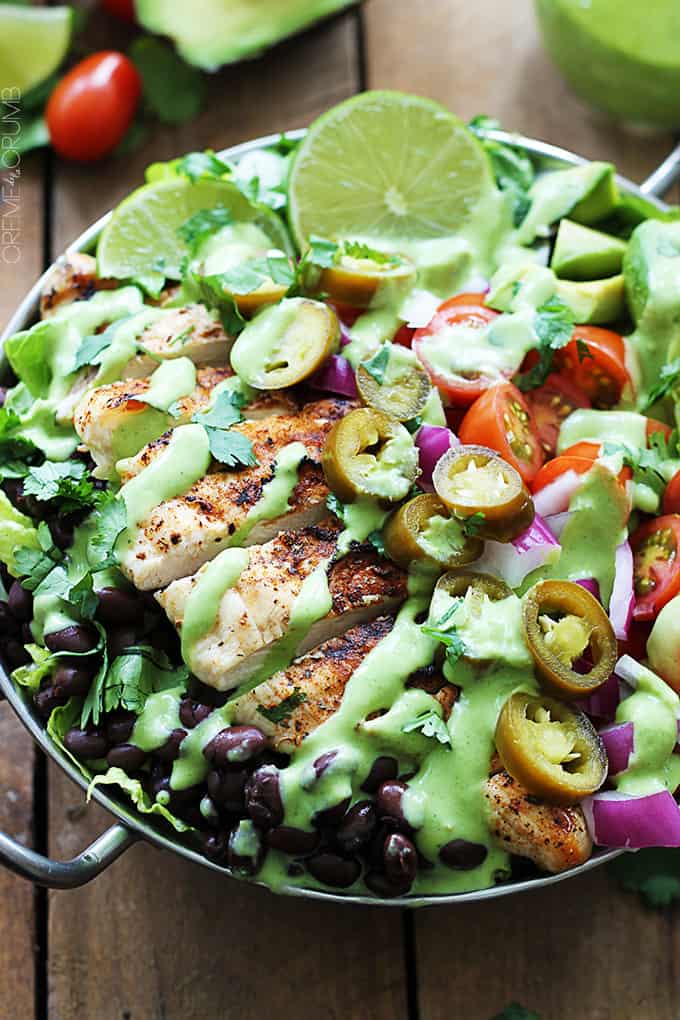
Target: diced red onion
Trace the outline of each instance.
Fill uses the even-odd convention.
[[[341,320],[339,320],[340,328],[340,346],[344,347],[350,344],[352,340],[349,329],[345,323]]]
[[[575,702],[576,707],[599,722],[612,722],[615,717],[616,711],[620,701],[620,691],[618,677],[613,673],[604,684],[586,698],[581,699]]]
[[[556,479],[533,495],[534,505],[537,513],[544,517],[551,516],[568,510],[571,497],[578,488],[583,477],[573,470],[567,470]]]
[[[558,557],[560,546],[541,517],[537,515],[528,529],[509,543],[501,543],[493,541],[486,541],[482,556],[471,565],[473,569],[499,577],[512,588],[517,588],[528,574]]]
[[[614,671],[617,677],[622,680],[631,688],[636,689],[638,685],[638,681],[641,676],[648,668],[639,663],[629,655],[625,654],[619,658],[614,668]]]
[[[633,555],[629,542],[626,540],[617,547],[615,559],[615,577],[609,607],[609,615],[615,635],[618,640],[626,640],[632,618],[635,599],[633,583]]]
[[[603,741],[609,762],[609,775],[612,776],[624,771],[628,766],[629,760],[634,748],[634,724],[629,722],[608,727],[599,731],[599,735]]]
[[[641,797],[633,797],[617,792],[606,791],[585,799],[582,804],[589,830],[594,842],[599,846],[634,850],[651,847],[680,847],[680,809],[668,790]]]
[[[352,398],[357,397],[354,369],[348,360],[340,355],[330,355],[324,364],[309,380],[311,386],[317,389]]]
[[[412,328],[420,328],[429,324],[441,303],[441,298],[426,290],[415,288],[408,296],[402,304],[399,311],[400,317],[404,319],[407,325]]]
[[[550,515],[544,518],[546,524],[555,538],[559,539],[564,528],[571,515],[570,511],[565,511],[560,513]]]
[[[583,579],[578,579],[574,582],[590,592],[595,598],[600,599],[600,590],[598,581],[593,578],[581,578]]]
[[[418,430],[415,436],[415,441],[419,454],[419,465],[421,473],[417,480],[417,485],[426,492],[433,492],[432,476],[436,464],[451,447],[459,445],[459,441],[452,431],[446,427],[423,424]]]

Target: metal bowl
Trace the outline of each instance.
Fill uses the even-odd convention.
[[[124,799],[95,788],[91,796],[119,820],[88,848],[70,862],[55,862],[22,846],[5,834],[0,833],[0,863],[22,876],[49,888],[75,888],[94,878],[139,838],[145,840],[223,875],[233,877],[228,870],[210,861],[195,849],[188,837],[170,833],[158,820],[140,815]],[[595,852],[588,862],[563,873],[501,884],[488,888],[460,894],[382,899],[365,895],[343,895],[319,890],[288,886],[279,890],[284,894],[322,900],[371,905],[411,907],[466,903],[538,889],[584,873],[619,855],[620,851]],[[88,782],[64,753],[52,742],[24,692],[16,688],[6,673],[0,668],[0,689],[23,724],[43,750],[83,791],[87,791]],[[585,164],[587,160],[563,149],[534,140],[500,131],[488,131],[488,137],[523,148],[542,165],[554,168]],[[657,197],[666,191],[680,170],[680,150],[679,146],[644,184],[639,186],[620,176],[616,178],[622,190],[647,199],[663,211],[668,207]],[[38,316],[40,292],[47,273],[43,275],[30,290],[9,322],[0,341],[31,324]],[[220,156],[236,162],[246,154],[276,142],[278,135],[271,135],[225,149]],[[110,215],[109,211],[70,244],[70,250],[91,250]],[[304,129],[288,133],[293,140],[303,137]]]

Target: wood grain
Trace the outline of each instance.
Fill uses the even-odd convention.
[[[52,1020],[162,1020],[203,1020],[208,1017],[261,1018],[278,1009],[299,1017],[350,1016],[359,1020],[399,1020],[407,1015],[399,913],[391,911],[355,911],[277,898],[268,893],[228,881],[148,847],[136,847],[91,886],[77,892],[49,894],[49,1015]],[[212,101],[201,118],[186,128],[158,133],[145,149],[127,160],[94,169],[56,166],[55,253],[90,222],[140,181],[147,162],[210,146],[216,149],[251,137],[304,124],[328,106],[353,93],[358,87],[358,50],[353,13],[288,43],[257,62],[223,72],[212,83]],[[65,858],[82,847],[111,820],[100,808],[84,808],[82,794],[54,769],[50,777],[50,849]]]

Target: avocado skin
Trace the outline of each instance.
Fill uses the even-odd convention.
[[[579,281],[597,280],[613,276],[620,273],[627,246],[626,242],[607,234],[581,225],[564,218],[560,224],[551,260],[550,266],[558,277],[568,280]]]

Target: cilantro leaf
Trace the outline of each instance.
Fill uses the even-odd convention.
[[[295,282],[296,275],[285,255],[273,255],[265,257],[247,260],[218,275],[223,289],[229,293],[241,295],[251,293],[270,280],[277,284],[289,287]]]
[[[646,413],[655,403],[670,394],[673,389],[680,383],[680,357],[666,364],[661,368],[658,381],[651,389],[645,402],[641,409],[642,413]]]
[[[34,591],[45,579],[55,567],[55,560],[45,553],[34,549],[24,548],[18,548],[14,554],[14,561],[19,576],[24,578],[21,585],[29,591]]]
[[[345,520],[345,506],[334,493],[330,492],[326,499],[326,504],[328,508],[343,524]]]
[[[667,439],[662,431],[650,434],[648,440],[649,448],[636,448],[609,440],[602,443],[602,454],[607,457],[621,455],[623,464],[633,470],[633,481],[637,484],[644,485],[651,489],[661,498],[667,483],[667,477],[664,471],[664,467],[667,461],[674,459],[678,456],[679,448],[678,429],[671,432]]]
[[[297,149],[300,144],[300,140],[292,139],[287,136],[285,132],[280,134],[279,138],[277,140],[271,147],[271,149],[281,155],[288,155]]]
[[[390,345],[385,342],[379,349],[373,357],[365,361],[360,363],[378,385],[382,386],[389,361],[390,355]]]
[[[639,893],[646,904],[654,908],[665,908],[680,899],[680,851],[673,849],[658,849],[654,848],[622,855],[607,866],[609,872],[625,890]]]
[[[83,367],[101,364],[103,352],[110,346],[119,327],[129,316],[124,316],[111,323],[100,333],[88,335],[82,341],[76,353],[74,364],[72,371],[77,371]]]
[[[106,633],[101,625],[93,620],[94,625],[97,629],[100,639],[96,649],[87,654],[101,654],[101,662],[81,709],[80,726],[85,729],[91,717],[93,724],[97,725],[104,709],[103,694],[105,682],[108,671],[108,654],[106,640]]]
[[[423,736],[436,738],[440,743],[451,749],[451,743],[449,731],[443,719],[433,710],[426,710],[407,723],[402,728],[402,732],[409,733],[418,730],[423,733]]]
[[[99,600],[93,589],[93,579],[92,572],[88,571],[81,580],[74,585],[70,587],[67,596],[69,602],[74,605],[82,618],[92,620],[99,605]]]
[[[512,201],[513,219],[514,226],[518,227],[525,217],[531,204],[529,192],[535,176],[534,168],[530,159],[522,149],[513,147],[486,137],[486,131],[500,129],[500,123],[495,119],[479,114],[469,122],[468,126],[480,139],[490,161],[497,185],[501,190],[509,193]]]
[[[341,250],[342,255],[357,259],[366,259],[380,265],[393,264],[399,264],[401,261],[397,256],[380,251],[369,246],[364,243],[356,241],[344,241]]]
[[[382,532],[378,530],[373,530],[368,536],[368,541],[380,556],[386,557],[385,547]]]
[[[225,429],[242,420],[241,411],[245,403],[245,397],[240,393],[233,391],[224,391],[219,393],[213,407],[207,410],[196,412],[192,417],[191,422],[219,429]]]
[[[185,687],[189,676],[189,670],[183,664],[176,669],[164,652],[145,645],[129,647],[111,663],[104,680],[102,692],[103,708],[107,712],[120,708],[138,713],[143,709],[147,699],[153,693],[179,687]]]
[[[540,1015],[535,1012],[529,1011],[517,1002],[512,1002],[502,1010],[503,1011],[491,1019],[494,1020],[540,1020]]]
[[[595,360],[586,342],[580,338],[576,338],[576,346],[579,363],[583,363],[585,359]]]
[[[562,348],[570,341],[573,334],[574,320],[571,310],[556,294],[536,310],[533,326],[539,342],[537,348],[539,359],[535,366],[526,372],[515,376],[514,381],[520,390],[524,392],[543,385],[552,369],[555,350]]]
[[[31,441],[22,437],[20,431],[22,427],[19,415],[14,411],[6,407],[0,407],[0,477],[23,477],[28,467],[18,461],[32,459],[37,455],[38,449]]]
[[[269,707],[259,705],[257,711],[270,722],[276,724],[283,722],[303,703],[307,700],[307,695],[296,686],[291,694],[276,705]]]
[[[133,41],[129,53],[142,78],[144,100],[153,113],[165,124],[180,124],[195,118],[202,108],[205,96],[205,81],[200,71],[188,65],[180,58],[172,47],[158,39],[150,36],[140,36]]]
[[[203,152],[191,152],[180,159],[176,167],[178,173],[187,177],[193,182],[202,177],[222,177],[231,174],[231,167],[217,157],[213,151],[207,150]]]
[[[66,514],[81,509],[92,508],[96,503],[99,495],[92,482],[86,475],[85,465],[79,461],[52,462],[46,460],[42,465],[28,468],[23,485],[25,494],[34,496],[38,501],[44,502],[54,500],[59,500],[59,512]]]
[[[452,621],[462,603],[462,598],[457,598],[438,621],[432,625],[422,624],[421,631],[425,634],[434,638],[446,648],[446,659],[452,666],[466,653],[466,646],[457,631]]]
[[[233,223],[233,216],[230,210],[223,207],[201,210],[193,215],[178,228],[177,233],[187,246],[191,254],[194,255],[206,239],[224,227]]]
[[[236,467],[251,467],[258,463],[254,453],[252,443],[246,436],[239,432],[227,429],[205,426],[209,441],[210,450],[213,458],[231,468]]]
[[[330,268],[335,264],[339,249],[338,244],[315,235],[311,235],[309,239],[309,247],[304,256],[306,260],[321,268]]]
[[[479,511],[465,518],[459,518],[463,532],[466,536],[475,537],[479,532],[486,518],[484,512]]]
[[[96,529],[88,544],[88,559],[94,571],[101,570],[119,564],[115,551],[116,542],[127,526],[127,512],[125,504],[122,499],[108,490],[100,499],[96,512],[95,523]]]

